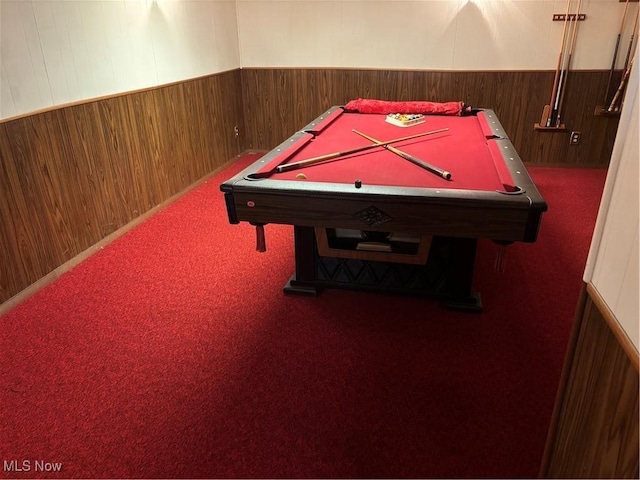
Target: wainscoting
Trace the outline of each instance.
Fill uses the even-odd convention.
[[[223,165],[243,151],[244,147],[234,132],[234,126],[242,127],[243,119],[239,69],[219,74],[158,88],[106,98],[39,113],[0,123],[0,225],[0,304],[114,232]]]
[[[484,107],[494,109],[522,158],[527,164],[536,164],[591,167],[606,167],[609,161],[617,128],[617,117],[594,116],[596,105],[602,105],[609,72],[599,71],[573,71],[568,77],[563,120],[569,130],[563,134],[534,131],[534,124],[540,121],[543,105],[548,104],[554,77],[554,71],[473,72],[393,71],[338,69],[272,69],[244,68],[242,72],[242,92],[245,109],[246,148],[270,149],[290,136],[292,132],[314,119],[330,106],[343,104],[355,98],[372,98],[390,100],[462,101],[475,107]],[[568,145],[570,130],[582,131],[582,140],[579,146]],[[612,82],[616,86],[620,78],[619,71]]]
[[[0,122],[0,304],[6,301],[140,217],[247,150],[269,150],[331,106],[361,97],[394,100],[462,101],[477,107],[490,107],[496,111],[524,161],[530,164],[594,167],[607,167],[617,127],[617,118],[594,117],[595,106],[601,103],[609,72],[573,72],[568,80],[564,119],[569,129],[582,131],[582,143],[569,147],[568,133],[542,133],[533,130],[549,98],[554,72],[444,72],[335,69],[267,69],[244,68],[152,89],[83,102]]]
[[[541,478],[639,478],[639,446],[638,353],[594,287],[589,284],[583,288],[561,381],[540,475]]]

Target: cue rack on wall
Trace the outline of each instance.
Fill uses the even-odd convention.
[[[549,103],[544,106],[540,122],[534,125],[535,130],[551,132],[563,132],[567,131],[566,125],[561,121],[562,112],[568,77],[571,67],[571,62],[577,38],[579,22],[586,20],[586,15],[581,12],[582,0],[567,0],[567,8],[564,14],[553,14],[552,21],[563,21],[563,29],[557,65]],[[616,68],[618,62],[624,52],[621,48],[621,37],[628,23],[629,3],[638,3],[638,0],[618,0],[625,4],[617,37],[607,83],[601,103],[595,107],[594,116],[601,116],[618,117],[623,104],[628,80],[634,60],[638,33],[638,20],[639,8],[631,25],[632,31],[627,47],[624,62],[621,70]],[[576,145],[579,141],[579,137],[572,132],[569,143]],[[572,6],[577,2],[577,7]]]

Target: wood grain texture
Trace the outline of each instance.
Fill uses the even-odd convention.
[[[467,201],[427,199],[420,201],[414,201],[390,195],[347,195],[329,191],[311,190],[290,195],[279,190],[275,193],[263,192],[258,189],[233,192],[238,220],[258,224],[270,223],[344,229],[420,233],[418,234],[495,239],[510,241],[525,241],[530,216],[537,215],[521,205],[500,204],[496,201],[488,202],[479,199]],[[354,214],[372,207],[380,208],[390,219],[378,226],[369,226]]]
[[[70,106],[0,123],[0,261],[0,304],[110,234],[205,176],[243,151],[241,140],[235,136],[234,126],[242,126],[243,119],[239,69],[164,87]]]
[[[639,444],[638,388],[639,383],[637,365],[628,355],[629,349],[620,343],[620,338],[611,330],[610,322],[616,322],[615,318],[604,318],[608,315],[597,308],[598,302],[591,298],[590,294],[582,294],[581,298],[584,304],[583,308],[579,305],[578,312],[582,314],[577,318],[567,358],[541,472],[541,478],[638,478],[639,470],[638,450]]]
[[[548,103],[555,72],[525,71],[459,72],[363,70],[343,69],[298,69],[246,68],[242,70],[242,91],[245,107],[245,126],[248,148],[270,150],[332,105],[341,105],[355,98],[372,98],[397,101],[426,100],[441,102],[461,100],[475,107],[491,108],[495,111],[523,160],[529,164],[600,167],[608,166],[617,128],[617,117],[594,117],[595,108],[606,86],[609,71],[574,71],[568,76],[562,119],[569,129],[582,132],[581,145],[569,146],[569,131],[562,133],[539,132],[534,130],[534,124],[539,121],[544,105]],[[620,72],[616,72],[613,82],[619,81]]]

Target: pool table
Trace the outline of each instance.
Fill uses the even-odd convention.
[[[323,287],[361,289],[442,297],[449,306],[482,312],[482,301],[472,285],[477,239],[490,239],[500,244],[536,241],[546,203],[540,194],[494,112],[489,109],[475,109],[464,115],[425,115],[422,123],[404,127],[389,122],[386,115],[351,112],[335,105],[240,173],[222,184],[229,221],[233,224],[245,221],[257,226],[258,234],[264,234],[263,225],[271,223],[294,225],[295,272],[285,287],[285,293],[317,294]],[[341,154],[335,158],[305,165],[304,161],[328,154]],[[451,174],[448,178],[420,165],[420,160]],[[414,137],[403,141],[384,143],[406,137]],[[418,160],[409,161],[399,154]]]

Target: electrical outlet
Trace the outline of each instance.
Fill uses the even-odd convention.
[[[581,132],[577,131],[572,131],[570,135],[570,145],[577,145],[580,143],[581,137]]]
[[[234,126],[234,133],[237,138],[239,135],[239,130],[238,126]]]

